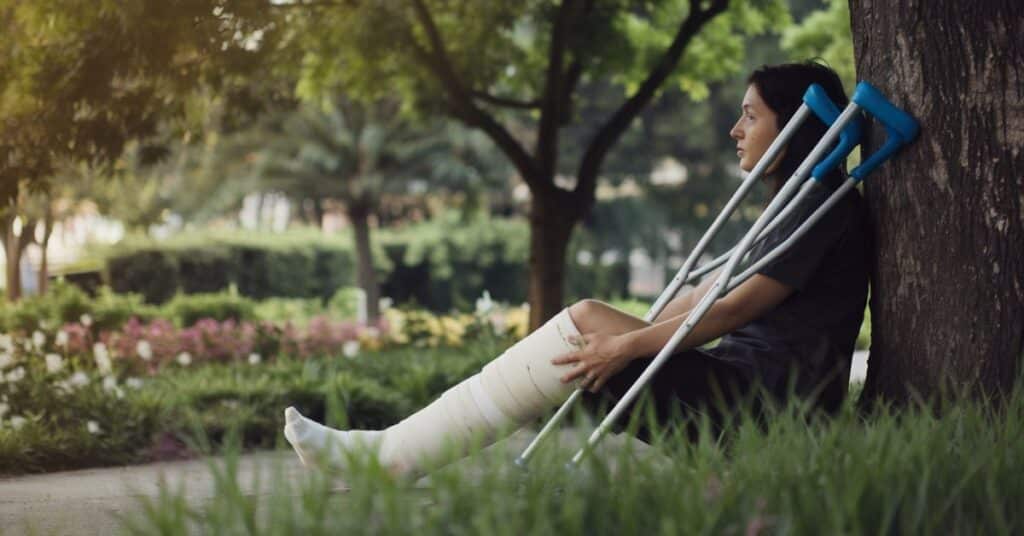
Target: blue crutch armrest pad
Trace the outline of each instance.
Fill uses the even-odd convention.
[[[910,114],[898,108],[888,101],[882,93],[866,81],[862,81],[857,84],[852,100],[881,122],[887,131],[887,138],[884,144],[860,165],[851,172],[851,176],[858,180],[862,180],[879,165],[886,160],[901,147],[915,138],[919,131],[919,124]]]
[[[841,131],[839,144],[830,154],[813,168],[811,176],[816,180],[820,181],[843,160],[847,157],[854,147],[860,143],[864,130],[863,119],[858,115],[853,117]],[[806,91],[803,97],[803,101],[824,124],[831,125],[836,121],[840,114],[840,110],[828,96],[825,90],[818,84],[812,84]]]

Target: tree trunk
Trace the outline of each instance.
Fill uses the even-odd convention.
[[[324,225],[325,211],[322,199],[318,197],[313,198],[313,210],[315,219],[315,223],[319,230],[323,231]]]
[[[366,293],[367,317],[367,322],[372,324],[376,322],[380,315],[379,308],[380,289],[373,268],[370,229],[368,220],[370,212],[369,208],[356,204],[350,204],[347,212],[354,229],[357,263],[357,284]]]
[[[877,86],[893,103],[914,115],[922,125],[920,137],[868,178],[865,189],[875,237],[871,300],[872,330],[871,352],[863,402],[880,397],[900,404],[917,395],[929,399],[952,387],[974,395],[1008,392],[1018,375],[1024,342],[1024,189],[1024,44],[1019,2],[1008,0],[971,4],[922,0],[850,0],[851,16],[858,77]],[[865,153],[869,154],[884,141],[884,129],[875,122]]]
[[[544,195],[534,195],[531,203],[530,218],[530,242],[528,298],[530,305],[529,325],[531,332],[559,312],[563,307],[566,254],[573,229],[579,219],[580,209],[574,204],[577,196],[561,190],[555,190]]]
[[[41,260],[38,275],[38,291],[40,295],[46,294],[48,287],[48,244],[53,232],[54,224],[54,217],[52,204],[52,200],[47,199],[43,223],[44,227],[44,234],[41,244]]]
[[[12,303],[18,301],[21,297],[20,262],[20,253],[17,247],[18,242],[11,232],[5,242],[6,270],[6,296],[8,301]]]
[[[31,241],[35,226],[35,220],[28,220],[23,227],[19,235],[14,234],[14,221],[16,217],[12,209],[9,214],[0,218],[2,224],[3,242],[6,260],[6,296],[9,302],[17,302],[22,296],[22,285],[20,269],[21,258],[25,248]]]

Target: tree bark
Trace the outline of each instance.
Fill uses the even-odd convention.
[[[18,247],[19,241],[13,232],[13,216],[8,217],[6,215],[3,219],[3,233],[4,237],[3,241],[6,265],[6,297],[9,302],[13,303],[19,300],[21,296],[20,265],[20,251]]]
[[[30,218],[24,225],[19,235],[14,234],[14,221],[17,217],[14,210],[10,210],[8,214],[0,217],[0,223],[2,227],[3,244],[6,258],[6,296],[9,302],[17,302],[22,296],[22,285],[20,269],[20,261],[25,248],[32,242],[36,221]]]
[[[877,86],[893,103],[914,115],[922,123],[920,137],[866,180],[865,190],[875,241],[871,296],[872,336],[870,360],[863,401],[883,398],[900,404],[918,396],[929,400],[951,388],[973,395],[1008,393],[1019,373],[1024,343],[1024,181],[1024,31],[1019,3],[1011,0],[972,3],[936,2],[929,0],[850,0],[851,17],[858,77]],[[869,154],[884,141],[885,131],[875,122],[864,154]]]
[[[530,241],[528,299],[530,305],[529,324],[532,331],[559,312],[563,306],[565,263],[566,254],[571,233],[579,219],[582,207],[578,196],[568,192],[557,190],[543,197],[534,196],[531,203],[530,216]]]
[[[367,322],[371,324],[376,322],[380,315],[379,306],[380,292],[378,283],[374,272],[373,265],[369,220],[370,209],[358,204],[349,204],[347,212],[354,229],[357,263],[357,284],[366,293]]]
[[[43,219],[44,231],[43,239],[40,244],[41,250],[41,260],[38,275],[38,291],[40,295],[46,294],[48,287],[48,244],[53,232],[54,224],[53,200],[47,197],[45,208],[46,212]]]

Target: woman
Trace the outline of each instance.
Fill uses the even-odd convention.
[[[835,409],[845,392],[853,346],[862,318],[867,292],[867,247],[863,203],[854,189],[786,253],[713,304],[647,386],[659,422],[672,425],[676,411],[684,413],[719,403],[734,404],[760,386],[781,399],[791,392],[810,398],[827,409]],[[399,423],[381,431],[338,431],[302,417],[293,407],[286,408],[285,434],[304,464],[336,469],[345,466],[346,452],[368,448],[395,474],[417,477],[466,453],[474,438],[486,445],[557,407],[578,386],[586,389],[583,406],[594,410],[621,397],[671,337],[715,281],[714,274],[693,289],[673,299],[651,324],[596,300],[583,300],[569,307],[435,401]],[[741,116],[729,134],[736,141],[740,168],[749,173],[801,103],[807,86],[818,82],[840,108],[848,103],[837,74],[816,62],[762,67],[749,77]],[[768,169],[765,178],[774,196],[828,128],[821,121],[809,117]],[[786,238],[829,193],[823,190],[812,196],[751,252],[751,263]],[[825,181],[834,188],[844,177],[838,170]],[[709,351],[697,347],[720,337],[721,343]],[[637,436],[649,442],[652,431],[641,426]]]

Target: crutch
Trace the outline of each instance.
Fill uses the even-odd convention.
[[[813,84],[804,95],[803,102],[737,190],[690,254],[677,274],[644,317],[647,322],[651,322],[675,296],[679,289],[687,279],[691,270],[704,250],[734,211],[753,185],[776,158],[785,145],[810,114],[814,112],[826,123],[830,123],[835,117],[833,112],[835,108],[821,87]],[[515,461],[518,466],[524,467],[537,446],[561,421],[581,395],[584,389],[577,388]],[[837,162],[846,155],[859,140],[859,131],[843,132],[840,146],[834,151],[832,160]]]
[[[701,300],[670,340],[588,439],[587,444],[578,451],[567,465],[571,468],[578,464],[582,457],[598,443],[613,422],[637,396],[648,380],[653,376],[679,343],[728,287],[737,264],[771,217],[778,212],[785,200],[782,195],[788,188],[790,196],[797,182],[787,183],[739,244],[711,289]],[[832,125],[800,167],[804,168],[835,139],[838,131],[862,108],[884,124],[888,135],[884,146],[856,170],[856,180],[860,180],[916,136],[919,126],[910,115],[891,104],[877,89],[862,81],[858,85],[851,102]],[[845,184],[847,192],[850,186],[849,181]],[[796,175],[800,175],[799,168]]]
[[[847,179],[820,205],[807,218],[790,236],[773,250],[762,257],[738,276],[732,277],[726,289],[726,293],[734,289],[784,253],[804,235],[850,190],[854,188],[880,164],[903,145],[907,144],[915,138],[919,129],[917,122],[905,112],[894,107],[872,86],[866,82],[860,82],[855,90],[854,101],[873,115],[880,118],[888,133],[886,143],[867,160],[855,168]],[[817,181],[809,181],[800,192],[821,188],[821,183]]]

